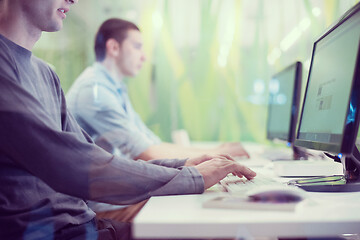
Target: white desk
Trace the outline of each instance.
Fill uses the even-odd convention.
[[[317,237],[336,236],[342,234],[360,233],[360,192],[357,193],[310,193],[309,198],[299,203],[295,211],[286,212],[276,211],[242,210],[226,209],[207,209],[202,207],[203,202],[221,193],[207,193],[200,195],[171,196],[163,197],[152,197],[134,220],[133,231],[133,237],[141,239],[170,238],[241,238],[249,239],[261,237]]]

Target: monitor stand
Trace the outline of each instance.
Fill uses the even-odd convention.
[[[309,155],[305,149],[303,148],[292,145],[293,155],[293,159],[296,160],[307,160],[309,156]]]
[[[360,164],[360,154],[358,149],[355,147],[352,155],[343,157],[341,160],[343,167],[344,175],[336,175],[321,177],[308,178],[300,180],[292,180],[287,184],[297,186],[307,191],[314,192],[356,192],[360,191],[360,176],[359,172]]]

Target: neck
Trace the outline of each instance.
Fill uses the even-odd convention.
[[[30,28],[27,22],[21,16],[16,10],[12,11],[11,10],[7,12],[6,16],[2,16],[0,19],[0,32],[3,36],[17,44],[31,51],[36,43],[39,39],[41,35],[41,31]]]
[[[104,58],[106,59],[102,62],[100,62],[107,70],[114,79],[118,81],[122,81],[124,79],[124,75],[122,73],[119,69],[114,60],[108,58]]]

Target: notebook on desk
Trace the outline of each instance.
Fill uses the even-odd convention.
[[[221,196],[217,196],[203,203],[203,208],[222,208],[233,209],[256,210],[290,211],[293,211],[299,202],[306,198],[306,192],[298,187],[290,186],[285,183],[280,182],[273,178],[261,174],[251,180],[242,179],[230,175],[221,181],[218,185],[218,190],[228,193]]]
[[[278,161],[273,163],[273,170],[276,175],[282,177],[313,177],[318,176],[339,175],[343,175],[343,168],[341,163],[338,163],[331,160],[300,160],[296,161]]]
[[[297,160],[293,159],[289,160],[274,160],[262,156],[258,157],[255,156],[249,159],[239,159],[237,160],[239,163],[251,168],[265,168],[272,169],[275,175],[279,177],[306,177],[323,176],[332,175],[343,174],[343,168],[341,163],[338,163],[331,160],[317,159],[317,158],[306,160]]]

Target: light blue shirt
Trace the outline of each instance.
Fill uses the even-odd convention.
[[[93,139],[97,144],[109,152],[118,155],[133,159],[138,156],[150,146],[155,144],[159,144],[162,141],[149,129],[146,126],[133,108],[128,95],[127,89],[124,83],[113,78],[101,63],[95,63],[86,69],[78,78],[70,89],[67,95],[68,107],[80,125]]]

